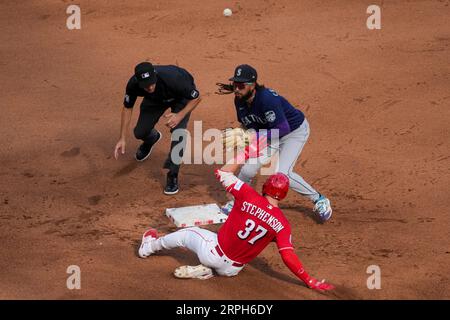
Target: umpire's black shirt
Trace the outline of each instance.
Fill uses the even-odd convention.
[[[195,86],[193,77],[189,72],[182,68],[173,65],[161,66],[155,66],[157,80],[155,90],[153,93],[149,93],[139,87],[137,78],[133,75],[128,82],[124,101],[125,108],[133,108],[134,105],[138,96],[144,97],[145,100],[150,100],[151,104],[169,105],[177,104],[184,100],[191,100],[196,99],[199,95],[199,93]]]

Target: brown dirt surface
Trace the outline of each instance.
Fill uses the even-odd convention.
[[[1,1],[0,82],[2,89],[0,172],[0,299],[404,299],[450,299],[450,194],[450,85],[450,1],[381,1],[382,30],[368,30],[366,25],[368,1],[278,0],[219,1],[145,0],[128,1],[80,0],[82,29],[69,31],[66,26],[68,0]],[[225,196],[213,175],[213,165],[185,165],[180,173],[181,193],[172,197],[161,194],[166,172],[161,167],[169,147],[168,130],[162,123],[157,124],[164,136],[149,161],[137,164],[133,154],[139,142],[129,132],[127,153],[116,161],[112,155],[119,134],[120,116],[125,85],[137,63],[146,60],[159,64],[178,64],[193,73],[204,100],[193,113],[189,127],[192,131],[194,120],[203,120],[203,128],[236,126],[232,97],[215,95],[215,82],[228,80],[237,64],[250,63],[259,71],[261,82],[277,91],[304,111],[311,125],[311,136],[295,168],[306,180],[331,199],[334,210],[333,219],[322,226],[311,218],[311,203],[292,192],[282,206],[293,227],[295,250],[313,277],[325,278],[338,287],[333,293],[321,294],[307,289],[286,269],[272,244],[236,278],[215,277],[206,281],[179,281],[171,275],[178,265],[197,262],[194,255],[180,249],[143,260],[135,255],[142,233],[148,225],[167,231],[176,230],[163,213],[169,207],[225,201]],[[367,266],[379,265],[382,273],[382,290],[367,290]],[[81,290],[66,289],[67,266],[78,265],[81,269]],[[221,11],[228,6],[234,10],[233,17],[224,18]]]

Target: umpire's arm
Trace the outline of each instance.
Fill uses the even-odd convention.
[[[199,96],[198,94],[197,98],[190,100],[189,101],[183,109],[177,113],[170,113],[165,116],[168,120],[165,124],[172,129],[176,127],[185,117],[188,114],[194,110],[200,102],[201,100],[200,94]]]
[[[201,100],[201,96],[199,95],[198,94],[197,98],[190,100],[189,101],[183,109],[178,112],[182,120],[187,114],[188,114],[194,110],[197,107]]]

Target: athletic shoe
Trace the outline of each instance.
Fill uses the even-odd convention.
[[[213,271],[212,269],[207,267],[201,264],[197,266],[182,266],[175,269],[174,274],[175,277],[183,279],[187,279],[189,278],[205,280],[210,278],[214,276]]]
[[[331,205],[329,199],[322,195],[320,195],[319,200],[318,198],[315,202],[314,211],[317,212],[322,222],[328,221],[331,217],[332,213],[332,210]]]
[[[234,205],[234,200],[231,200],[229,201],[223,206],[221,208],[222,213],[228,216],[230,213]]]
[[[146,231],[143,235],[141,244],[138,253],[140,258],[146,258],[150,256],[150,255],[154,253],[151,249],[151,245],[150,247],[151,242],[159,238],[158,234],[156,229],[151,228]]]
[[[158,131],[157,132],[158,135],[154,142],[149,144],[150,143],[145,142],[140,145],[136,153],[135,157],[137,161],[141,162],[147,159],[150,155],[155,144],[162,138],[162,134]]]
[[[164,193],[167,195],[171,195],[175,194],[179,192],[178,179],[178,175],[176,174],[171,174],[170,171],[167,175],[167,181],[166,186],[164,190]]]

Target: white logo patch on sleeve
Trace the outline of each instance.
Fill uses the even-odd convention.
[[[193,90],[191,93],[191,97],[195,99],[196,98],[197,98],[199,94],[197,90]]]
[[[269,111],[265,112],[265,116],[267,121],[270,122],[274,122],[276,120],[276,116],[275,112],[271,110],[272,111]]]
[[[237,182],[236,183],[234,187],[235,190],[239,191],[244,183],[244,182],[240,180]]]
[[[130,99],[129,95],[126,94],[125,96],[125,100],[128,104],[130,100]]]

